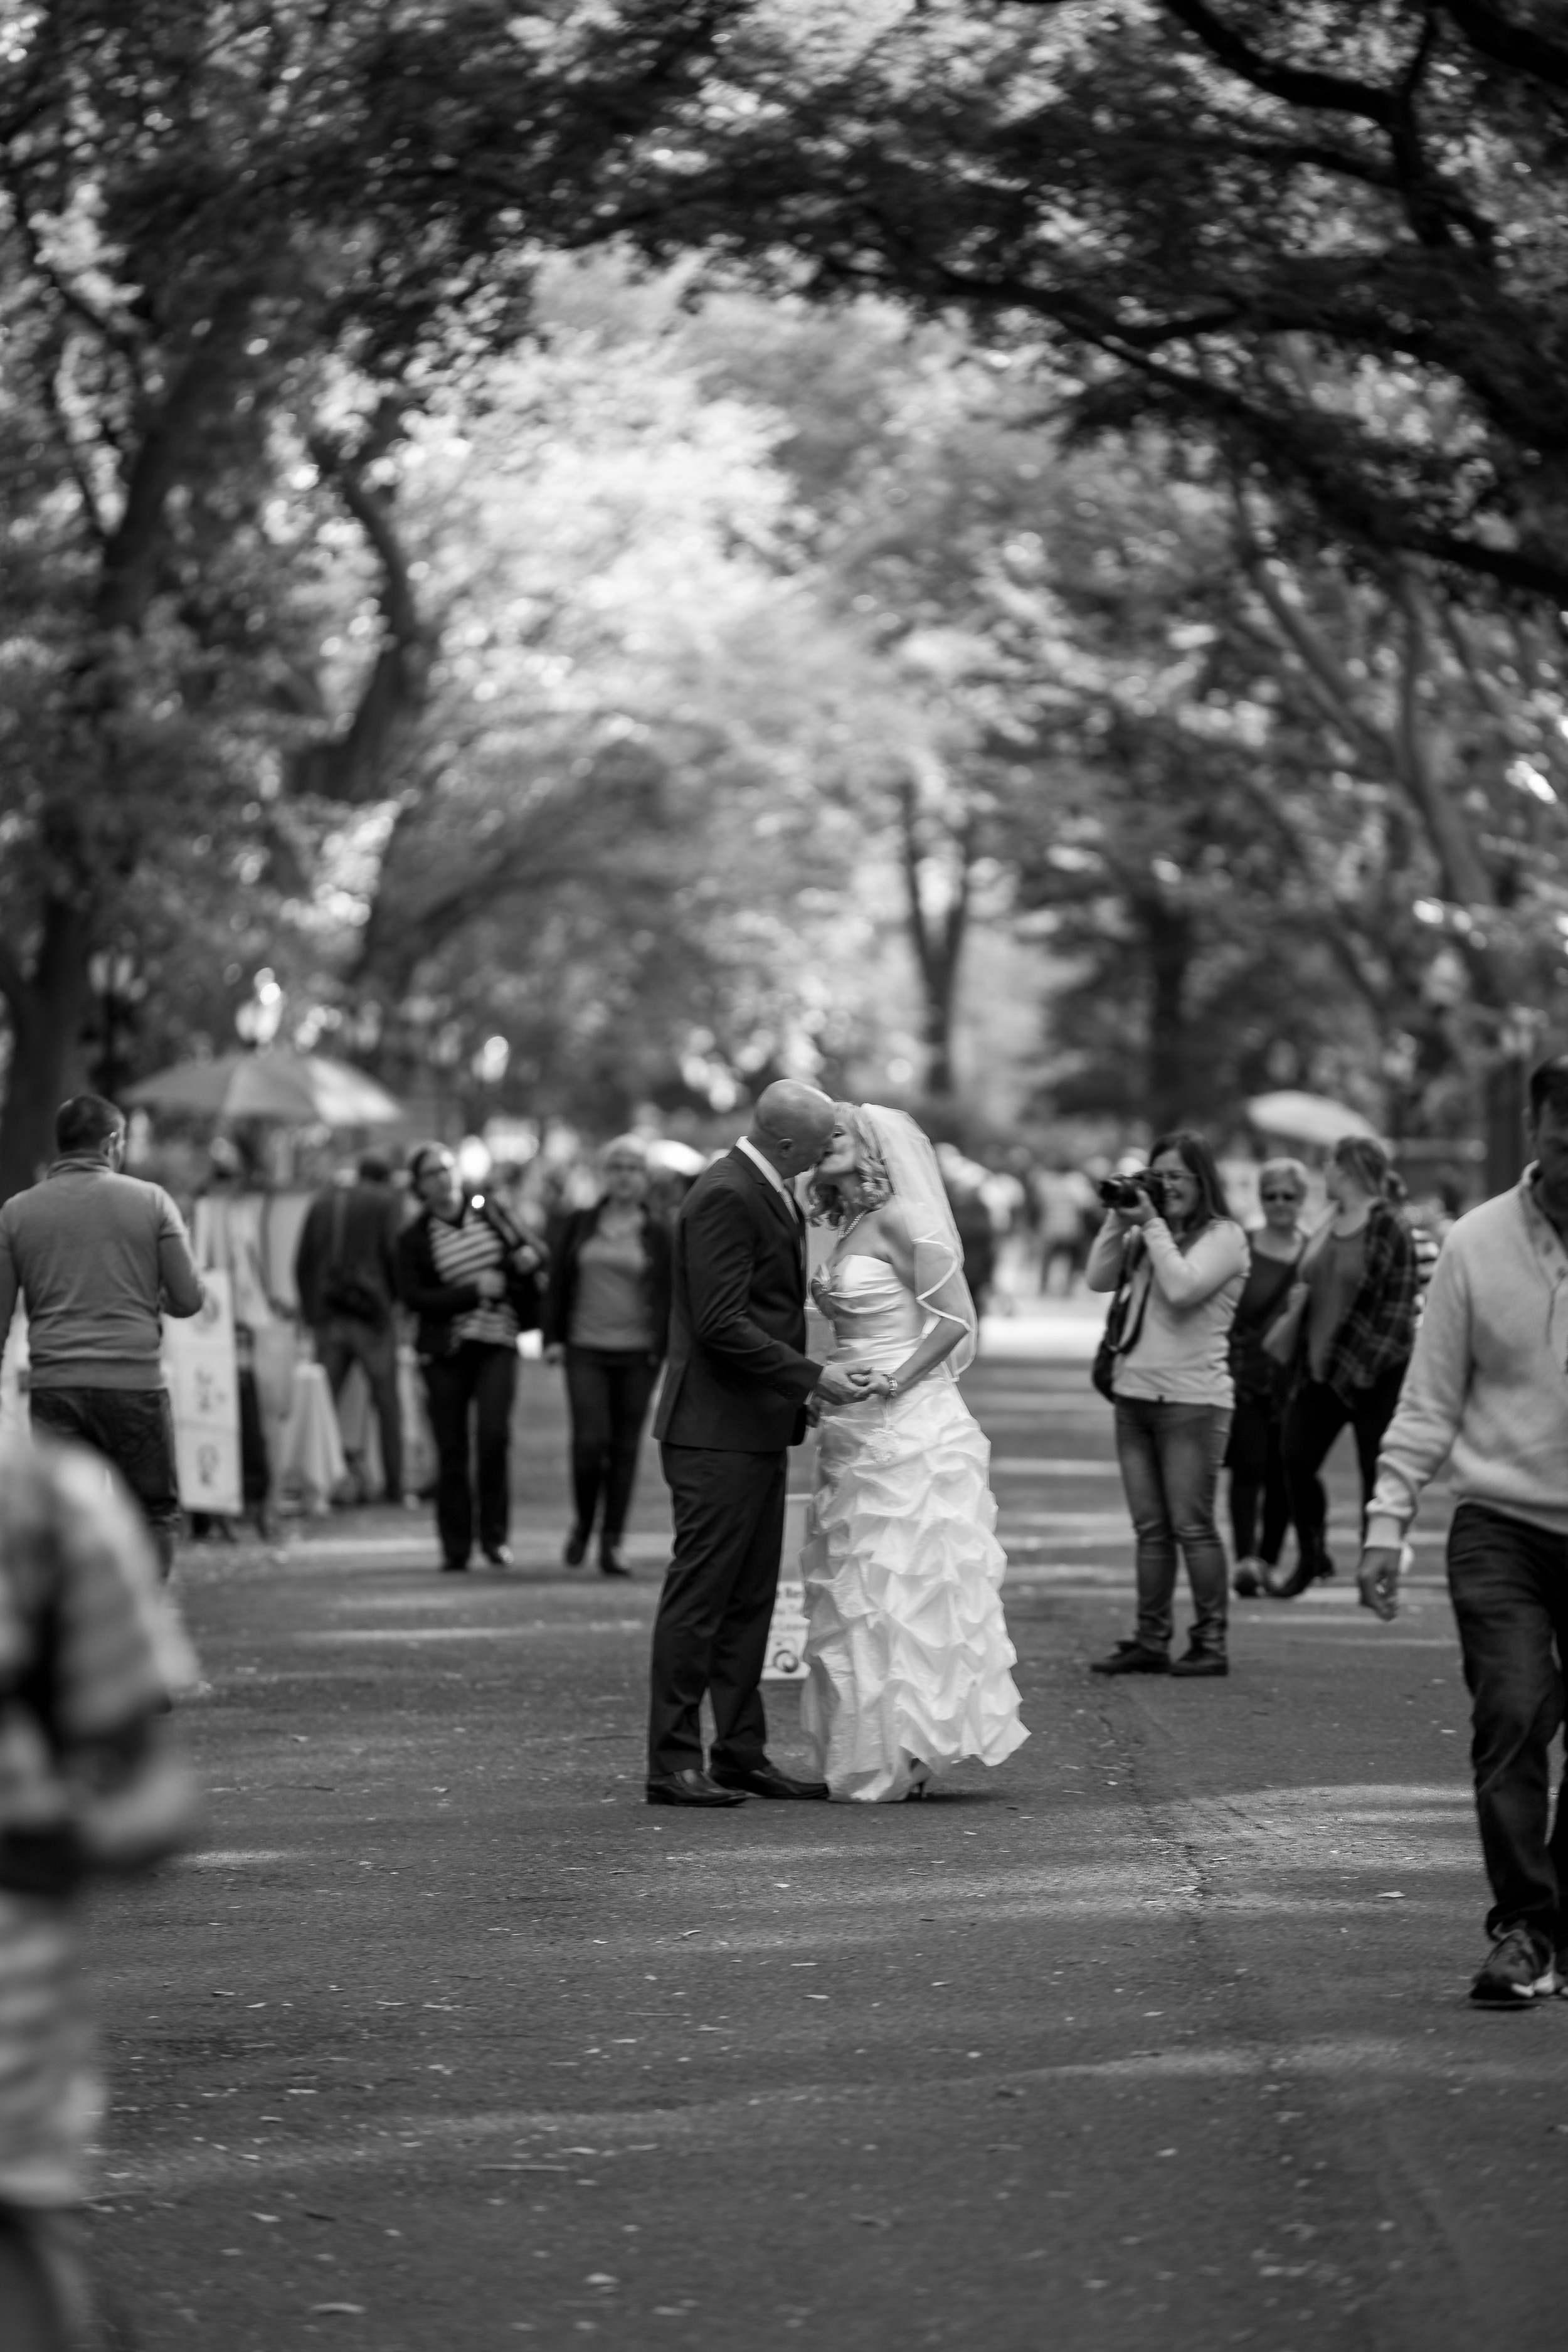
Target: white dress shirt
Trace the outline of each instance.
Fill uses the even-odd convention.
[[[768,1181],[784,1199],[797,1221],[803,1222],[802,1213],[792,1185],[770,1161],[755,1149],[746,1137],[738,1139],[736,1149],[742,1153],[762,1171]]]

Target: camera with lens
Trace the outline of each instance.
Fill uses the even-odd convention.
[[[1125,1212],[1136,1210],[1145,1198],[1158,1210],[1163,1210],[1165,1186],[1163,1175],[1148,1171],[1139,1171],[1128,1176],[1115,1176],[1100,1181],[1096,1188],[1100,1201],[1107,1208]]]

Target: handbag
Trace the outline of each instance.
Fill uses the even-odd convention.
[[[1131,1298],[1132,1270],[1127,1268],[1125,1262],[1092,1364],[1090,1377],[1093,1387],[1109,1401],[1114,1401],[1114,1377],[1118,1357],[1131,1351],[1141,1334],[1152,1280],[1146,1283],[1138,1302],[1137,1311],[1130,1331],[1125,1328]]]
[[[321,1286],[322,1302],[331,1315],[362,1322],[378,1330],[385,1321],[386,1303],[375,1286],[341,1264],[346,1211],[345,1196],[341,1191],[334,1195],[331,1212],[331,1244],[329,1263]]]
[[[1300,1347],[1310,1295],[1303,1288],[1281,1311],[1263,1334],[1258,1343],[1263,1352],[1277,1366],[1286,1370],[1292,1364]]]
[[[543,1258],[542,1245],[522,1231],[500,1202],[486,1194],[479,1199],[479,1213],[502,1242],[508,1255],[504,1271],[507,1301],[516,1319],[521,1333],[539,1328],[542,1322],[544,1301],[543,1265],[522,1271],[512,1263],[512,1253],[523,1249],[533,1249]]]
[[[1310,1276],[1330,1228],[1326,1224],[1309,1239],[1296,1261],[1295,1296],[1264,1332],[1258,1344],[1271,1361],[1287,1370],[1293,1365],[1300,1348],[1310,1298]]]

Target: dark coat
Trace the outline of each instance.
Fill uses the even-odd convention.
[[[416,1318],[416,1352],[422,1357],[445,1357],[453,1351],[452,1322],[484,1303],[474,1283],[445,1283],[435,1263],[431,1239],[432,1211],[426,1208],[402,1233],[397,1243],[397,1282],[399,1297]],[[540,1318],[540,1275],[520,1273],[508,1265],[507,1297],[522,1329],[534,1328]],[[539,1237],[522,1228],[488,1197],[480,1202],[479,1213],[494,1227],[510,1250],[525,1242],[545,1261],[546,1246]]]
[[[397,1243],[402,1213],[398,1196],[387,1183],[360,1181],[350,1188],[330,1188],[316,1196],[306,1213],[296,1249],[295,1281],[304,1321],[314,1328],[333,1320],[333,1312],[322,1293],[330,1272],[347,1274],[379,1297],[384,1318],[398,1295]],[[334,1256],[333,1237],[341,1238],[341,1246]]]
[[[778,1453],[805,1436],[805,1402],[819,1381],[821,1367],[805,1355],[805,1253],[800,1228],[784,1201],[745,1155],[732,1150],[699,1177],[679,1211],[673,1242],[668,1360],[654,1433],[661,1443],[722,1452]]]
[[[552,1235],[551,1273],[542,1313],[542,1336],[545,1347],[568,1342],[582,1247],[597,1229],[604,1201],[571,1213]],[[671,1287],[671,1239],[668,1226],[648,1208],[642,1212],[642,1233],[645,1258],[645,1286],[649,1321],[654,1335],[653,1356],[661,1361],[667,1353]]]

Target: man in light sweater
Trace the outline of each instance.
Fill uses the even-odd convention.
[[[1397,1612],[1401,1544],[1426,1486],[1448,1459],[1458,1505],[1448,1540],[1448,1578],[1472,1702],[1472,1761],[1483,1853],[1494,1899],[1486,1922],[1493,1948],[1471,1987],[1478,2005],[1516,2008],[1568,1982],[1568,1779],[1552,1823],[1548,1748],[1563,1720],[1568,1646],[1568,1055],[1541,1063],[1529,1078],[1528,1138],[1533,1159],[1517,1188],[1465,1214],[1448,1234],[1436,1265],[1399,1406],[1384,1440],[1359,1578],[1363,1603],[1386,1621]]]
[[[161,1369],[161,1311],[182,1318],[198,1314],[205,1297],[178,1209],[162,1187],[122,1174],[125,1123],[115,1105],[88,1094],[63,1105],[56,1118],[57,1158],[41,1183],[12,1197],[0,1211],[0,1349],[20,1293],[29,1322],[29,1405],[34,1425],[85,1443],[112,1462],[142,1506],[167,1576],[180,1527],[171,1407]]]

